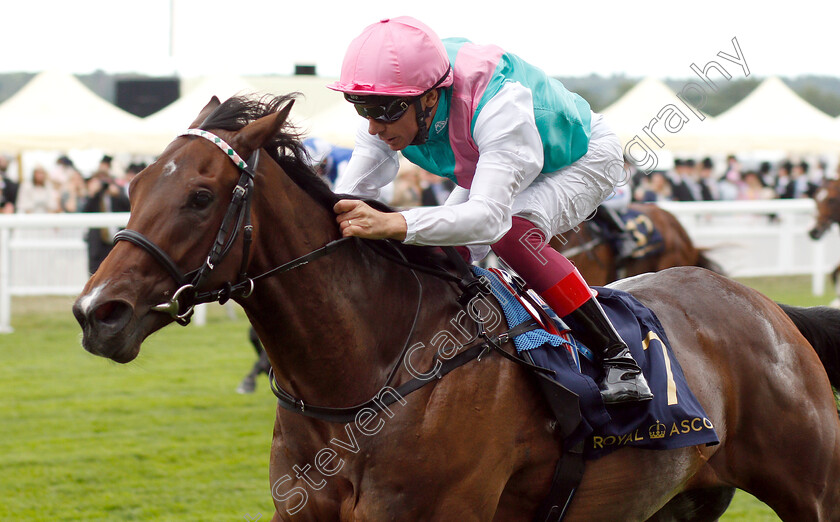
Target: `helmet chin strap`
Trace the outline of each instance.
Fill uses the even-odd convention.
[[[410,145],[422,145],[427,141],[429,134],[429,129],[427,126],[426,121],[439,101],[440,97],[440,92],[438,92],[438,96],[434,104],[427,108],[423,108],[422,103],[422,99],[427,94],[437,89],[449,76],[453,68],[449,65],[446,71],[435,84],[423,93],[414,99],[415,112],[418,126],[418,131]]]
[[[423,96],[419,96],[414,101],[415,110],[418,128],[418,131],[410,145],[422,145],[427,141],[429,134],[429,129],[426,123],[427,118],[431,115],[434,105],[423,109],[422,100]]]

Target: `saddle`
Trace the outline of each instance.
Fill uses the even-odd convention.
[[[574,334],[535,292],[529,290],[522,280],[501,270],[473,267],[474,272],[488,281],[494,295],[501,304],[510,328],[535,320],[541,328],[522,333],[514,338],[518,356],[532,365],[547,371],[533,373],[555,419],[563,442],[563,454],[556,468],[551,493],[543,504],[536,520],[561,520],[582,476],[586,460],[594,460],[626,446],[650,449],[671,449],[702,444],[714,445],[719,443],[713,424],[688,386],[678,361],[672,351],[664,330],[653,312],[627,293],[606,287],[594,287],[601,305],[639,363],[654,393],[654,400],[630,404],[608,406],[603,403],[597,383],[601,369],[590,350],[575,338]]]
[[[587,460],[599,458],[625,445],[654,449],[670,449],[699,444],[714,444],[718,441],[711,422],[689,387],[663,328],[653,312],[628,293],[608,287],[594,287],[599,302],[638,363],[656,396],[652,401],[608,406],[603,403],[597,384],[601,370],[588,348],[575,338],[574,334],[534,292],[522,286],[515,277],[502,275],[498,269],[486,270],[474,266],[475,273],[488,279],[494,295],[501,304],[510,328],[535,319],[547,328],[528,331],[514,338],[517,354],[537,366],[547,370],[552,379],[577,396],[581,419],[578,424],[560,420],[565,442],[570,447],[584,440]],[[671,428],[660,436],[663,426]]]
[[[635,259],[641,259],[661,253],[664,248],[664,239],[661,232],[656,228],[652,220],[642,212],[633,209],[629,209],[623,212],[613,210],[624,226],[627,234],[623,234],[596,220],[591,221],[599,236],[612,245],[614,251],[619,252],[622,247],[621,243],[629,238],[633,239],[634,247],[628,258]]]

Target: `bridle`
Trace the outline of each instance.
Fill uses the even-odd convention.
[[[169,314],[177,323],[184,326],[189,324],[195,306],[202,303],[217,302],[223,304],[233,297],[247,298],[253,292],[256,280],[286,272],[329,254],[351,241],[366,243],[380,256],[410,269],[433,274],[437,277],[457,283],[470,295],[476,295],[480,286],[459,255],[451,248],[444,249],[451,261],[464,265],[460,277],[443,270],[415,264],[408,261],[402,256],[393,254],[393,245],[389,242],[364,241],[354,237],[344,237],[334,240],[315,250],[253,277],[246,275],[253,232],[250,214],[251,200],[260,151],[254,151],[246,163],[223,139],[208,131],[199,129],[189,129],[178,136],[197,136],[209,141],[221,149],[240,171],[240,178],[233,190],[232,198],[214,242],[202,266],[185,274],[177,266],[170,256],[156,244],[138,231],[125,228],[114,235],[114,242],[127,241],[140,247],[152,256],[171,276],[178,288],[169,301],[151,307],[152,311]],[[220,289],[197,292],[200,286],[231,249],[241,228],[243,235],[243,255],[237,283],[226,282]]]
[[[233,191],[232,198],[214,242],[202,266],[185,274],[178,267],[168,254],[152,241],[139,232],[128,229],[121,230],[114,237],[114,243],[121,241],[128,241],[140,247],[150,254],[169,274],[175,281],[178,288],[169,301],[152,307],[153,311],[166,313],[181,325],[187,325],[197,304],[216,301],[225,302],[233,295],[247,297],[253,290],[253,280],[246,277],[252,232],[252,226],[250,222],[250,205],[255,171],[259,161],[259,149],[253,152],[247,163],[240,158],[233,148],[216,135],[202,129],[189,129],[178,136],[199,136],[218,146],[234,162],[240,173],[240,177]],[[223,258],[228,254],[236,239],[240,228],[243,232],[243,256],[236,288],[228,282],[222,290],[202,293],[196,291]]]
[[[442,269],[417,264],[410,261],[390,241],[367,241],[352,237],[344,237],[334,240],[315,250],[253,277],[248,277],[247,270],[253,230],[250,220],[250,209],[256,169],[259,161],[259,149],[252,154],[247,163],[221,138],[205,130],[189,129],[179,136],[199,136],[216,145],[233,161],[241,174],[215,240],[202,266],[186,274],[182,273],[170,256],[151,240],[135,230],[123,229],[114,236],[114,242],[127,241],[140,247],[152,256],[176,282],[178,289],[169,301],[152,307],[152,311],[169,314],[180,325],[188,325],[197,304],[212,302],[223,304],[232,297],[247,298],[252,294],[256,281],[264,277],[289,271],[329,254],[350,241],[356,241],[368,246],[378,255],[390,261],[409,268],[417,281],[419,290],[418,301],[410,331],[396,363],[391,369],[385,385],[390,385],[407,353],[419,317],[423,291],[417,272],[426,272],[442,279],[457,283],[462,292],[457,301],[464,307],[472,306],[472,299],[481,294],[490,295],[489,283],[475,276],[467,264],[453,248],[447,247],[443,250],[462,274],[456,275]],[[482,356],[492,350],[519,364],[540,372],[551,372],[535,366],[505,352],[501,347],[508,339],[537,328],[537,323],[525,323],[493,337],[486,332],[483,321],[473,318],[476,328],[475,336],[459,348],[464,348],[480,338],[484,341],[447,360],[436,359],[440,365],[434,373],[422,378],[416,377],[397,387],[395,391],[400,398],[474,359],[481,360]],[[269,376],[272,390],[283,408],[311,417],[334,422],[351,422],[359,412],[367,408],[379,410],[396,400],[393,396],[379,402],[376,398],[352,407],[337,408],[308,405],[279,387],[271,370]],[[226,282],[220,289],[198,292],[199,288],[232,248],[241,228],[243,232],[243,256],[237,283]]]
[[[168,314],[181,325],[189,324],[195,306],[202,303],[217,302],[223,304],[232,297],[248,298],[253,292],[255,281],[272,274],[285,272],[331,252],[351,238],[342,238],[255,277],[247,277],[247,270],[253,231],[250,214],[255,174],[259,161],[260,149],[254,150],[247,163],[221,138],[205,130],[189,129],[178,136],[196,136],[206,139],[221,149],[235,165],[241,174],[233,191],[233,195],[214,242],[202,266],[185,274],[177,266],[170,256],[156,244],[138,231],[127,229],[119,231],[114,237],[114,242],[127,241],[140,247],[152,256],[170,275],[178,287],[170,300],[152,307],[153,311]],[[228,282],[219,289],[201,292],[197,291],[214,269],[228,255],[241,229],[243,236],[243,254],[236,284]]]
[[[178,289],[169,301],[152,307],[152,311],[168,314],[181,325],[188,325],[197,304],[217,301],[222,304],[232,297],[247,298],[252,294],[256,280],[274,274],[286,272],[332,252],[340,246],[359,238],[345,237],[331,241],[324,246],[254,277],[246,276],[253,231],[250,216],[251,201],[260,149],[254,151],[246,164],[224,140],[209,132],[198,129],[190,129],[178,136],[199,136],[218,146],[236,165],[240,176],[214,242],[202,266],[186,274],[182,273],[170,256],[151,240],[135,230],[125,229],[114,235],[114,242],[127,241],[140,247],[152,256],[176,282]],[[417,306],[409,333],[379,395],[352,407],[326,407],[306,404],[279,386],[271,368],[269,372],[270,387],[282,408],[308,417],[330,422],[348,423],[357,422],[361,413],[386,411],[393,416],[388,406],[430,383],[435,382],[456,369],[474,360],[481,361],[484,355],[494,352],[543,376],[555,373],[510,354],[501,347],[509,340],[538,328],[538,323],[526,321],[497,335],[490,335],[479,318],[472,316],[476,329],[474,336],[456,349],[453,356],[444,359],[438,353],[430,372],[412,378],[393,388],[391,384],[409,353],[409,343],[414,334],[423,301],[423,287],[416,271],[430,273],[442,279],[457,282],[462,291],[458,301],[463,307],[473,306],[473,297],[492,294],[488,282],[476,277],[466,263],[452,247],[443,250],[462,274],[457,276],[446,271],[412,263],[390,242],[365,242],[380,256],[409,268],[417,281],[419,290]],[[556,513],[558,505],[568,506],[582,476],[582,456],[573,459],[561,458],[556,469],[549,496],[539,507],[538,520],[548,520],[546,513]],[[229,252],[236,241],[240,228],[243,232],[243,256],[236,284],[225,283],[221,289],[202,292],[197,290]],[[564,507],[554,519],[561,520],[565,511]],[[565,451],[563,456],[583,455]],[[550,404],[555,408],[556,400]]]

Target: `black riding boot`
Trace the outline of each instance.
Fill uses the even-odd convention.
[[[613,233],[617,235],[619,239],[616,243],[617,257],[619,262],[631,257],[636,247],[636,240],[628,230],[623,220],[617,211],[605,206],[600,206],[596,214],[596,219],[604,226]]]
[[[653,395],[639,367],[628,348],[595,298],[591,298],[567,316],[576,336],[599,356],[605,376],[599,384],[603,401],[608,404],[636,401],[644,401],[652,399]]]

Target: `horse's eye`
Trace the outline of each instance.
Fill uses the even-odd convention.
[[[191,208],[198,210],[202,210],[208,207],[213,202],[214,198],[213,193],[207,190],[199,190],[190,194],[188,205]]]

